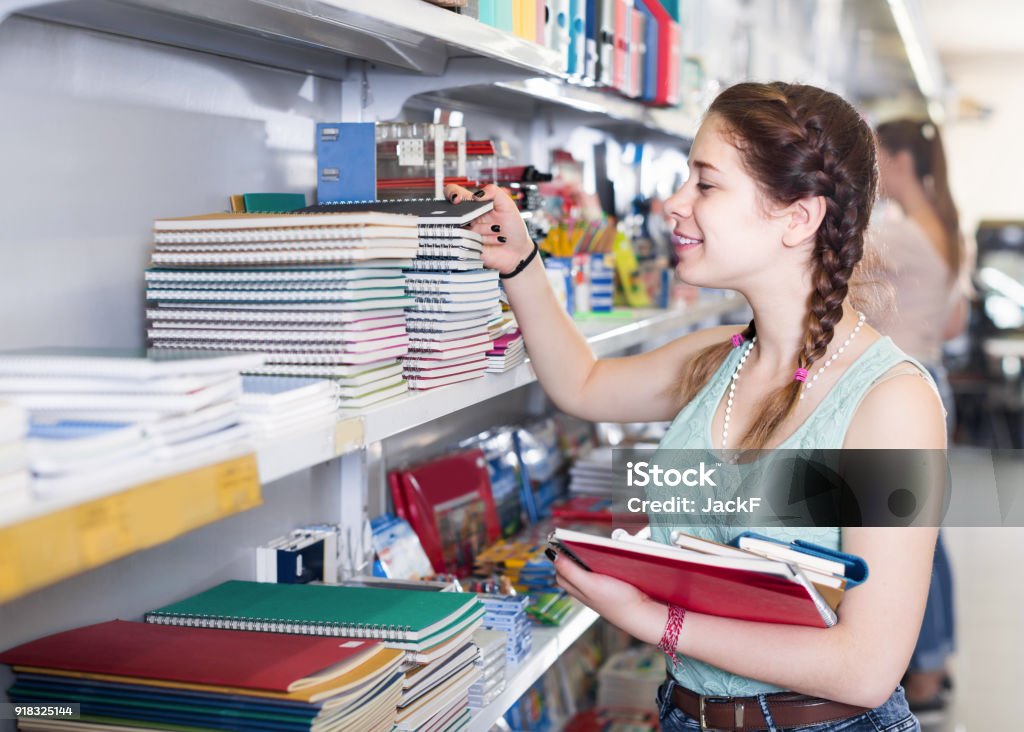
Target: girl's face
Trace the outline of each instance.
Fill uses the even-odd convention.
[[[712,114],[701,126],[694,140],[689,159],[690,174],[683,186],[666,201],[665,209],[672,221],[674,245],[680,261],[676,271],[685,283],[705,287],[739,289],[753,277],[763,277],[781,253],[784,224],[779,217],[774,217],[765,209],[772,204],[761,194],[755,181],[744,169],[739,151],[724,133],[722,123]]]

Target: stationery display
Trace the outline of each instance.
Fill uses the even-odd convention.
[[[529,653],[532,648],[532,628],[527,610],[530,604],[530,597],[523,595],[491,595],[483,594],[479,597],[485,609],[482,625],[485,629],[499,631],[506,634],[506,659],[509,665],[519,664]]]

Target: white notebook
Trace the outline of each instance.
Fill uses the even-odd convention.
[[[341,410],[362,409],[403,395],[408,392],[408,386],[404,379],[401,382],[393,386],[376,390],[359,397],[342,399],[341,404]]]
[[[435,320],[409,319],[406,323],[407,331],[411,334],[441,334],[470,329],[474,329],[482,327],[486,329],[492,319],[490,315],[471,317],[466,319],[449,321]]]
[[[428,313],[432,312],[443,313],[473,313],[477,315],[482,315],[491,311],[495,299],[491,298],[482,300],[475,297],[467,300],[459,296],[449,296],[445,298],[415,298],[415,313]]]
[[[411,266],[416,253],[415,247],[321,249],[313,250],[253,252],[217,252],[204,254],[183,252],[153,252],[152,261],[155,266],[206,266],[324,264],[358,262],[367,262],[383,258],[401,260],[404,266]]]
[[[470,363],[478,363],[484,359],[485,355],[480,352],[473,352],[462,356],[441,360],[432,355],[428,357],[416,355],[408,355],[402,362],[406,370],[425,370],[448,367]]]
[[[350,334],[352,340],[364,340],[387,335],[406,332],[405,320],[401,319],[387,319],[375,325],[338,323],[333,324],[311,323],[282,324],[274,323],[242,323],[202,321],[198,322],[156,321],[151,322],[152,329],[159,333],[166,330],[183,329],[187,330],[208,331],[228,330],[250,332],[261,332],[269,330],[285,330],[299,332],[343,331]]]
[[[425,390],[448,385],[481,377],[486,374],[486,368],[440,377],[422,377],[410,375],[406,378],[410,389],[421,390]]]
[[[340,354],[336,348],[320,352],[306,347],[302,352],[277,352],[264,348],[262,355],[265,363],[271,365],[285,364],[292,365],[330,365],[334,366],[353,365],[364,365],[391,359],[400,358],[407,353],[409,347],[405,344],[397,346],[377,349],[366,353],[345,352]],[[230,344],[243,351],[252,349],[234,344]],[[161,343],[155,342],[154,348],[161,348]],[[246,370],[246,374],[258,372],[251,370]],[[267,373],[265,370],[258,373]]]
[[[235,308],[211,308],[190,306],[186,308],[174,308],[168,307],[152,308],[146,311],[147,318],[162,325],[179,321],[183,324],[195,321],[209,321],[213,323],[231,323],[231,327],[238,327],[242,324],[260,325],[269,323],[280,324],[307,324],[314,326],[337,324],[355,330],[394,326],[406,321],[405,309],[385,308],[366,311],[330,311],[320,312],[304,310],[291,310],[276,308],[272,310]]]
[[[149,337],[154,340],[180,340],[193,342],[208,341],[225,341],[255,344],[329,344],[339,344],[345,347],[360,348],[372,347],[373,343],[382,344],[397,338],[405,339],[407,335],[405,325],[384,328],[368,331],[329,330],[323,328],[311,330],[228,330],[153,328],[148,331]]]
[[[241,213],[214,213],[194,216],[156,219],[153,230],[160,232],[171,232],[228,231],[327,226],[355,226],[370,225],[415,226],[418,221],[408,214],[367,211],[345,211],[335,210],[330,213],[297,213],[275,214]]]
[[[358,302],[381,299],[394,299],[394,306],[408,301],[403,287],[362,290],[348,289],[334,289],[244,290],[240,289],[224,290],[178,290],[148,289],[146,293],[147,300],[165,302],[230,302],[234,303],[263,302],[299,303],[304,302]]]
[[[479,355],[485,353],[487,349],[486,345],[481,345],[439,351],[434,350],[408,349],[408,355],[413,358],[421,359],[425,358],[434,359],[445,361],[473,355]]]
[[[354,291],[384,289],[404,291],[406,281],[404,277],[387,277],[385,278],[369,278],[358,280],[349,280],[315,279],[298,281],[286,280],[271,280],[255,282],[244,281],[225,282],[179,280],[148,281],[149,290],[156,291],[276,291],[335,290]]]
[[[90,414],[102,414],[109,411],[129,414],[136,411],[147,414],[158,413],[169,415],[191,412],[206,406],[228,399],[237,399],[241,394],[241,378],[236,375],[216,384],[189,393],[173,394],[123,394],[98,392],[88,393],[57,393],[39,392],[19,393],[8,398],[32,412],[48,414],[55,413],[71,415],[81,410]]]
[[[462,272],[421,272],[413,271],[406,273],[407,282],[426,285],[472,284],[479,285],[495,284],[499,283],[498,271],[490,269]]]
[[[333,382],[321,379],[287,377],[245,376],[242,380],[243,393],[238,402],[243,409],[256,409],[273,411],[290,407],[308,401],[319,401],[332,404],[337,395],[337,385]]]
[[[290,365],[286,364],[264,365],[254,375],[281,376],[297,376],[332,379],[342,386],[349,385],[356,386],[389,377],[402,371],[402,364],[397,358],[383,361],[374,361],[359,365]]]
[[[146,283],[163,284],[177,287],[186,283],[198,285],[215,284],[222,286],[237,284],[248,286],[261,283],[294,283],[298,285],[309,282],[345,282],[357,285],[365,281],[375,282],[379,280],[404,280],[404,274],[393,269],[360,267],[356,268],[324,267],[309,269],[235,270],[212,271],[208,270],[170,270],[150,269],[145,272]]]
[[[488,364],[487,359],[476,356],[472,356],[465,359],[458,359],[454,365],[450,365],[445,362],[438,362],[444,365],[427,367],[406,368],[405,373],[407,379],[428,378],[435,378],[449,376],[464,373],[468,371],[479,371],[487,368]]]
[[[242,370],[260,365],[262,358],[257,355],[192,350],[176,348],[156,352],[150,351],[107,349],[42,348],[20,351],[0,352],[0,376],[51,376],[145,379],[165,377],[236,373]]]

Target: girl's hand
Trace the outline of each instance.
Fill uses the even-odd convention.
[[[557,578],[557,584],[569,594],[594,610],[608,621],[637,638],[651,644],[656,644],[660,639],[667,615],[667,608],[654,600],[635,587],[621,580],[584,569],[559,552],[554,562]]]
[[[504,190],[490,183],[475,193],[459,185],[449,184],[445,186],[445,198],[452,203],[463,201],[493,201],[494,209],[475,220],[469,228],[482,236],[484,247],[482,258],[484,266],[506,274],[513,271],[533,250],[534,245],[516,205]]]

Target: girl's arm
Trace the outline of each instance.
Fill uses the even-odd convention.
[[[837,627],[824,629],[757,623],[687,612],[679,638],[678,652],[735,673],[801,693],[869,708],[882,704],[897,686],[916,642],[927,594],[937,528],[843,528],[843,549],[864,557],[871,571],[868,581],[849,592],[841,605]],[[863,401],[848,432],[845,447],[854,449],[899,448],[943,449],[946,445],[940,402],[929,385],[917,375],[892,377],[874,388]],[[626,582],[586,571],[561,556],[554,563],[562,587],[616,625],[644,641],[655,645],[661,638],[667,618],[667,606],[654,601]]]
[[[679,410],[678,387],[684,365],[694,354],[708,345],[725,340],[742,328],[734,326],[710,329],[687,335],[648,353],[623,358],[597,359],[586,340],[558,301],[547,280],[539,255],[517,276],[502,281],[523,336],[535,372],[544,391],[561,410],[587,420],[629,422],[671,420]],[[485,245],[483,259],[485,266],[507,273],[529,256],[534,246],[515,204],[499,186],[486,185],[480,197],[461,187],[448,185],[445,190],[448,200],[494,200],[494,210],[476,220],[471,228],[482,235]]]

